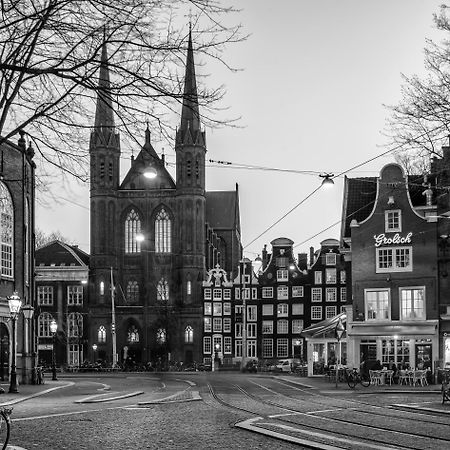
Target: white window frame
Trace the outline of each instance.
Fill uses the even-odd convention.
[[[70,285],[68,286],[67,287],[67,304],[70,305],[83,305],[83,286],[79,285]]]
[[[224,302],[223,305],[223,315],[227,315],[225,316],[231,315],[231,303],[229,302]]]
[[[212,292],[211,288],[205,288],[204,291],[204,300],[211,300],[212,298]]]
[[[226,354],[231,354],[232,352],[232,340],[231,336],[224,336],[224,342],[223,353]]]
[[[125,243],[125,254],[141,253],[141,241],[136,238],[141,232],[141,222],[139,214],[132,208],[127,215],[125,220],[124,227],[125,237],[124,235]]]
[[[289,291],[288,286],[278,286],[277,289],[277,300],[285,300],[289,299]]]
[[[312,306],[311,309],[311,320],[322,320],[322,306]]]
[[[262,287],[262,298],[273,298],[273,287]]]
[[[288,317],[288,306],[290,306],[286,303],[281,303],[277,305],[277,317]]]
[[[204,317],[204,332],[211,332],[212,330],[212,317]]]
[[[347,291],[346,287],[341,287],[340,290],[340,301],[342,302],[346,302],[347,300]]]
[[[404,272],[411,272],[413,269],[413,250],[412,246],[403,246],[401,247],[382,247],[376,248],[376,273]],[[409,265],[404,265],[398,266],[398,262],[401,258],[401,252],[409,252]],[[380,267],[380,264],[386,265],[388,262],[388,254],[391,253],[390,259],[392,264],[385,267]]]
[[[401,232],[402,230],[402,211],[400,210],[386,210],[385,213],[385,232]],[[391,217],[397,215],[398,225],[399,226],[390,226],[390,223],[392,223]]]
[[[212,309],[213,307],[213,316],[222,316],[222,303],[220,302],[213,302]]]
[[[213,289],[213,300],[218,301],[222,300],[222,289],[218,288],[219,289]]]
[[[278,269],[277,272],[277,281],[285,282],[289,281],[289,274],[288,269]]]
[[[231,289],[224,289],[223,294],[223,299],[226,300],[231,300]]]
[[[326,265],[329,266],[331,265],[334,266],[336,265],[337,255],[338,254],[334,253],[330,252],[331,253],[326,253],[325,258]]]
[[[409,321],[426,320],[426,291],[425,286],[413,286],[411,287],[399,287],[400,311],[400,316],[401,320]],[[408,300],[410,312],[409,316],[405,314],[405,310],[404,305],[405,300],[403,296],[403,293],[408,291],[413,292],[422,292],[422,298],[421,300],[422,304],[422,308],[417,308],[422,313],[419,315],[416,313],[415,302],[413,298],[409,298]]]
[[[286,319],[279,319],[281,320],[277,320],[277,334],[288,334],[289,332],[289,321]]]
[[[262,338],[262,357],[265,358],[273,358],[273,339],[264,338],[263,340]]]
[[[224,318],[223,321],[223,332],[231,332],[231,318]]]
[[[14,227],[15,223],[14,206],[11,194],[7,186],[0,180],[0,197],[2,200],[0,203],[0,273],[2,277],[9,278],[13,278],[14,274],[14,260],[13,256],[14,254],[13,250],[15,242]]]
[[[212,303],[210,302],[204,302],[204,315],[208,315],[208,316],[212,315]]]
[[[256,338],[257,336],[257,323],[248,323],[247,326],[247,338]]]
[[[287,358],[289,355],[289,339],[287,338],[281,338],[277,339],[277,357],[280,358]]]
[[[337,300],[337,289],[335,288],[326,288],[326,302],[336,302]]]
[[[314,284],[322,284],[322,271],[315,271],[314,274]]]
[[[311,301],[314,302],[322,302],[322,288],[311,288]]]
[[[292,334],[300,334],[304,327],[304,323],[303,319],[293,319],[291,324]]]
[[[213,333],[221,333],[222,331],[222,318],[220,317],[213,317]]]
[[[262,334],[273,334],[273,320],[263,320],[262,325]]]
[[[38,286],[37,288],[38,304],[41,305],[53,305],[53,286]]]
[[[337,314],[337,310],[336,306],[331,306],[327,305],[325,311],[325,319],[331,318],[336,316]]]
[[[273,304],[263,304],[262,307],[262,312],[263,316],[273,316]]]
[[[378,289],[364,289],[364,295],[365,315],[366,321],[386,321],[391,320],[391,294],[389,288],[382,288]],[[372,310],[377,314],[374,318],[372,313],[369,317],[369,302],[368,295],[371,293],[377,293],[376,300],[377,306],[376,310]],[[387,294],[387,309],[380,308],[380,300],[384,302],[384,299],[380,299],[380,294]],[[387,317],[383,317],[386,315],[379,313],[387,312]]]
[[[337,272],[336,268],[326,268],[325,270],[326,284],[336,284],[337,282]]]
[[[207,336],[203,337],[203,353],[206,354],[211,354],[212,350],[212,340],[211,336]]]
[[[257,321],[257,306],[255,305],[248,305],[247,308],[247,318],[246,316],[247,321]]]

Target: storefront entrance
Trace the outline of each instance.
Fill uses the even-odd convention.
[[[415,359],[415,367],[420,370],[424,370],[426,369],[432,371],[432,347],[431,343],[423,343],[425,344],[419,343],[421,344],[416,344]]]
[[[9,335],[8,330],[6,326],[3,322],[0,322],[0,378],[3,382],[8,376],[9,370]]]

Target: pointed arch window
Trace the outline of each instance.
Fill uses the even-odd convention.
[[[171,253],[171,221],[169,216],[163,207],[158,213],[156,217],[155,224],[155,251],[158,253]]]
[[[99,343],[106,343],[106,329],[103,325],[98,328],[98,337],[97,339]]]
[[[4,183],[0,181],[0,262],[0,272],[2,276],[9,277],[13,277],[13,222],[14,218],[12,197],[8,189]]]
[[[39,337],[51,337],[52,335],[50,329],[50,323],[52,322],[53,318],[54,317],[50,314],[45,312],[39,315],[38,319]]]
[[[157,288],[157,300],[163,302],[168,302],[169,298],[169,285],[166,279],[162,278],[158,283]]]
[[[126,295],[127,302],[132,303],[137,303],[139,300],[139,286],[138,282],[134,280],[131,280],[127,282]]]
[[[83,318],[81,314],[79,313],[70,313],[68,316],[67,322],[68,336],[73,338],[76,337],[81,337],[83,334]]]
[[[161,345],[165,343],[166,341],[166,330],[161,328],[157,330],[157,334],[156,339],[157,339],[157,343]]]
[[[194,331],[192,327],[193,326],[188,325],[185,329],[185,343],[193,343]]]
[[[127,339],[128,343],[138,343],[140,340],[139,332],[138,332],[137,328],[133,325],[129,327],[127,334]]]
[[[128,214],[125,221],[125,253],[139,253],[141,250],[141,241],[137,240],[137,236],[141,231],[141,222],[138,214],[133,208]]]

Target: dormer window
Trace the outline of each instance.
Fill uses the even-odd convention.
[[[336,253],[327,253],[326,256],[326,265],[336,265]]]
[[[401,232],[401,210],[388,210],[390,211],[385,211],[385,232]]]

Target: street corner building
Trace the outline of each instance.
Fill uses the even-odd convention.
[[[4,140],[0,140],[0,238],[1,242],[0,267],[0,380],[5,380],[9,375],[13,392],[17,392],[17,384],[31,383],[32,371],[35,364],[36,350],[33,337],[35,332],[32,320],[34,309],[34,233],[35,211],[35,165],[33,161],[34,151],[30,143],[27,147],[24,132],[21,132],[17,144]]]
[[[347,344],[348,358],[357,368],[361,363],[370,364],[380,361],[382,365],[387,367],[428,369],[430,378],[442,356],[439,339],[439,287],[440,279],[436,255],[438,234],[437,202],[440,192],[436,173],[424,176],[407,176],[398,164],[388,164],[381,171],[379,177],[361,178],[345,178],[342,231],[342,243],[351,258],[352,307],[347,308]]]
[[[95,344],[98,358],[113,366],[118,363],[124,366],[154,365],[165,366],[171,361],[190,363],[201,360],[203,323],[202,283],[207,272],[218,264],[231,275],[236,269],[242,254],[238,187],[231,191],[205,192],[205,171],[206,140],[200,119],[192,42],[189,34],[181,121],[177,129],[175,140],[176,164],[176,181],[167,170],[164,155],[160,157],[152,147],[150,129],[145,130],[144,144],[136,158],[131,157],[131,166],[124,179],[120,182],[120,137],[116,129],[111,98],[106,94],[98,97],[95,121],[90,141],[90,190],[91,233],[89,290],[89,342]],[[107,63],[108,58],[106,43],[103,48],[99,82],[102,92],[108,92],[110,84]]]

